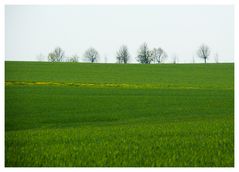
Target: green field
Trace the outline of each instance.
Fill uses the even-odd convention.
[[[9,167],[18,166],[42,166],[53,167],[57,166],[92,167],[96,166],[101,167],[149,167],[153,166],[164,167],[234,167],[234,64],[173,64],[151,65],[129,64],[125,65],[117,64],[91,64],[69,63],[25,62],[5,62],[5,166]]]

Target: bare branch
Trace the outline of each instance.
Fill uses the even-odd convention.
[[[197,52],[198,57],[204,59],[205,64],[206,63],[208,58],[209,58],[210,52],[210,48],[206,45],[202,44],[199,48]]]
[[[150,64],[153,60],[152,55],[153,57],[152,51],[149,50],[147,43],[143,43],[140,47],[138,51],[138,56],[136,57],[137,61],[138,61],[143,64]]]
[[[48,61],[53,62],[59,62],[63,61],[64,55],[64,51],[59,47],[57,47],[53,52],[49,53],[48,57]]]
[[[157,62],[158,63],[162,63],[164,59],[165,60],[167,57],[167,55],[165,51],[161,48],[155,48],[152,50],[152,54],[153,58],[152,56],[153,59],[155,64]]]
[[[88,51],[87,49],[84,55],[86,59],[87,59],[92,63],[96,62],[97,61],[99,57],[99,53],[97,52],[98,51],[93,48],[89,48]]]
[[[122,45],[119,50],[116,54],[116,58],[118,63],[125,63],[125,65],[128,61],[130,57],[127,46],[123,45]]]

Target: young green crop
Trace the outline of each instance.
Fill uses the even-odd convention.
[[[22,62],[6,62],[6,83],[5,92],[5,166],[70,166],[85,167],[102,166],[115,167],[140,166],[149,167],[153,166],[164,167],[189,166],[212,167],[234,167],[234,109],[233,64],[229,64],[147,65],[86,64]],[[52,85],[48,82],[61,83],[61,85]],[[83,86],[76,83],[88,83]],[[34,84],[38,82],[48,84]]]

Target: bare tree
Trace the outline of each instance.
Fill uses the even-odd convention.
[[[173,64],[176,64],[178,61],[178,57],[175,53],[175,55],[173,55],[172,60],[173,60]]]
[[[208,58],[209,58],[210,52],[210,48],[206,45],[202,44],[199,48],[197,52],[198,57],[204,59],[205,64],[206,63]]]
[[[104,55],[104,63],[107,63],[108,59],[107,55]]]
[[[99,57],[99,53],[97,52],[98,51],[93,48],[89,48],[88,51],[87,49],[84,55],[84,57],[90,61],[92,63],[96,62],[97,61]]]
[[[36,57],[38,61],[44,61],[45,60],[45,56],[41,53],[36,56]]]
[[[75,55],[68,57],[67,61],[70,62],[78,62],[79,60],[79,56],[75,54]]]
[[[216,63],[219,63],[219,57],[218,53],[215,53],[214,58]]]
[[[165,60],[167,57],[167,55],[165,51],[161,48],[154,48],[152,51],[152,57],[154,61],[154,63],[158,62],[156,63],[162,63],[164,59]]]
[[[53,62],[59,62],[63,61],[64,55],[64,51],[59,47],[57,47],[53,52],[49,53],[48,57],[48,61]]]
[[[130,57],[127,46],[123,45],[122,45],[119,50],[116,54],[116,58],[118,63],[122,63],[126,64],[128,61]]]
[[[195,63],[195,59],[193,55],[192,59],[192,63]]]
[[[138,54],[136,58],[137,60],[138,61],[143,64],[150,64],[153,60],[152,55],[152,51],[149,50],[147,43],[143,43],[140,47],[138,51]]]

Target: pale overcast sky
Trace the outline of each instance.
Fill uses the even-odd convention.
[[[233,6],[188,6],[181,5],[169,6],[156,5],[142,6],[129,5],[125,6],[96,6],[43,6],[23,5],[19,6],[15,5],[7,5],[5,9],[5,27],[6,53],[6,60],[33,61],[37,60],[37,55],[42,54],[46,57],[48,53],[58,46],[64,49],[67,56],[75,54],[82,56],[87,48],[92,47],[97,49],[101,57],[100,61],[104,62],[107,56],[107,62],[115,63],[115,53],[122,44],[128,45],[131,57],[131,62],[136,62],[135,58],[139,47],[143,42],[147,42],[150,48],[161,47],[167,52],[169,57],[166,62],[171,62],[174,55],[178,56],[180,62],[192,62],[193,56],[197,62],[204,62],[196,56],[196,52],[201,43],[206,43],[211,49],[211,54],[209,61],[214,62],[214,57],[215,53],[219,53],[219,61],[224,62],[234,62],[234,10]]]

